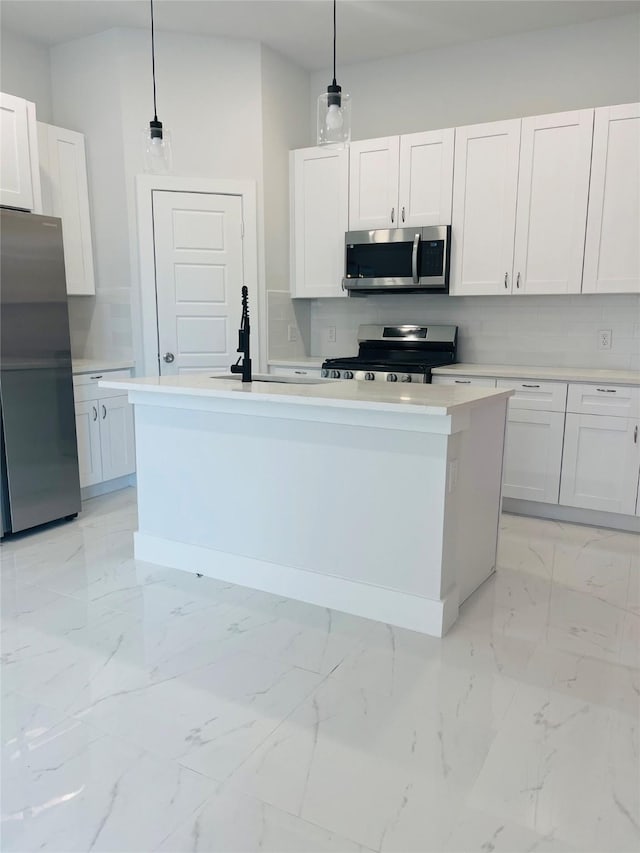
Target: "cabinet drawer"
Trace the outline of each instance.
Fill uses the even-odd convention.
[[[97,385],[101,379],[124,379],[129,378],[131,374],[130,370],[126,370],[110,371],[88,374],[73,375],[74,396],[76,403],[92,400],[123,395],[123,391],[101,388]]]
[[[497,382],[497,388],[511,389],[515,392],[509,401],[509,410],[520,409],[553,412],[564,412],[566,407],[567,383],[546,382],[530,380],[520,382],[500,378]]]
[[[268,371],[270,375],[289,376],[321,377],[321,367],[313,367],[293,366],[289,367],[279,366],[270,366]]]
[[[432,375],[432,384],[460,385],[492,388],[496,388],[496,380],[492,378],[482,377],[456,376],[450,376]]]
[[[571,383],[569,387],[567,407],[567,411],[580,414],[596,414],[626,417],[638,417],[640,413],[640,389],[636,387],[605,384],[592,385]]]

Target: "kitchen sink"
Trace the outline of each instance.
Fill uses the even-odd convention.
[[[312,385],[325,383],[332,380],[315,377],[277,376],[272,375],[258,374],[252,378],[252,383],[266,383],[289,384]],[[220,379],[241,382],[241,375],[220,374],[211,376],[210,379]]]

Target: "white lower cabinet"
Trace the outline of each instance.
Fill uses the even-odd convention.
[[[100,441],[102,464],[102,479],[106,481],[131,474],[135,469],[135,454],[133,409],[128,401],[128,397],[124,395],[100,400]]]
[[[80,478],[81,488],[132,474],[135,470],[135,451],[133,411],[126,395],[76,402],[76,424]]]
[[[564,427],[564,413],[519,409],[510,407],[507,424],[503,474],[503,496],[512,498],[549,503],[558,503]]]
[[[585,414],[568,413],[566,419],[560,500],[563,505],[622,514],[633,515],[636,510],[638,471],[640,464],[640,446],[638,442],[638,419]]]
[[[310,378],[321,378],[321,366],[314,366],[310,367],[302,365],[298,366],[292,366],[270,365],[268,370],[269,374],[279,376],[289,376],[294,377],[298,376]]]
[[[102,480],[102,467],[100,438],[99,405],[98,400],[90,401],[75,402],[76,427],[80,483],[82,487],[96,484]]]

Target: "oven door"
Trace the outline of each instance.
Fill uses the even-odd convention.
[[[450,225],[419,228],[348,232],[345,236],[345,276],[341,285],[353,295],[380,292],[448,292],[450,245]]]

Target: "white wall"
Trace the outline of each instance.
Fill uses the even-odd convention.
[[[49,50],[47,46],[32,41],[1,26],[0,31],[0,90],[36,103],[37,120],[52,124],[52,95],[51,91]]]
[[[640,101],[640,16],[634,15],[470,44],[388,60],[342,67],[339,74],[340,84],[352,94],[353,138],[357,139],[601,105]],[[366,322],[454,323],[460,327],[460,359],[472,362],[611,367],[640,369],[640,298],[636,296],[604,296],[495,297],[397,296],[313,301],[311,305],[311,355],[338,356],[357,352],[357,326]],[[597,330],[610,328],[614,334],[611,352],[597,350]],[[312,75],[312,101],[326,85],[326,73]],[[327,329],[336,327],[336,343],[329,343]]]
[[[596,21],[584,24],[539,31],[423,52],[386,60],[349,65],[339,62],[338,81],[352,97],[352,138],[361,139],[602,105],[640,100],[640,15],[635,14]],[[311,123],[315,134],[315,99],[327,86],[329,69],[311,76]]]
[[[264,198],[265,270],[267,297],[269,356],[283,358],[295,358],[305,354],[310,345],[310,305],[292,301],[288,295],[289,285],[289,150],[312,144],[307,119],[307,111],[310,94],[310,75],[268,47],[261,45],[262,71],[262,126]],[[296,328],[296,341],[288,341],[288,326]]]
[[[114,30],[54,47],[51,55],[55,114],[60,123],[86,133],[97,267],[97,291],[95,299],[74,298],[71,308],[73,343],[85,346],[82,354],[140,358],[137,316],[132,316],[138,277],[135,195],[135,176],[144,170],[143,132],[153,114],[148,31],[140,30]],[[158,115],[172,135],[173,174],[254,180],[258,190],[259,254],[263,252],[262,178],[263,174],[261,57],[259,43],[156,32]],[[264,297],[264,282],[259,283]]]

